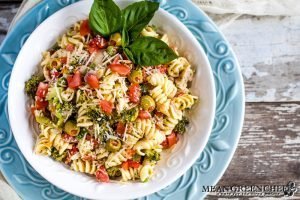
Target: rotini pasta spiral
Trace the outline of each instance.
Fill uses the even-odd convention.
[[[154,167],[148,164],[144,165],[141,167],[139,175],[140,175],[140,179],[142,182],[146,182],[153,176],[154,172]]]
[[[128,158],[128,156],[125,148],[124,148],[119,151],[114,153],[111,153],[108,157],[105,163],[105,167],[107,168],[112,167],[119,165],[123,162],[127,160]]]
[[[165,81],[165,77],[166,78],[162,73],[155,73],[151,74],[151,75],[147,77],[147,80],[151,85],[156,86],[163,85]]]
[[[137,141],[141,139],[142,137],[143,139],[144,133],[144,132],[137,128],[136,129],[136,125],[129,124],[130,127],[131,125],[130,132],[129,130],[125,137],[125,141],[124,141],[126,145],[130,148],[137,143]]]
[[[120,169],[122,180],[122,181],[126,182],[130,180],[132,180],[139,179],[140,177],[140,175],[141,167],[137,168],[128,168],[127,170],[122,168]]]
[[[160,141],[152,140],[143,139],[139,141],[134,145],[134,150],[136,150],[136,153],[139,155],[143,156],[146,154],[142,151],[145,150],[156,149],[158,152],[161,151],[162,147],[158,142]]]
[[[173,82],[166,77],[168,76],[161,74],[163,73],[154,73],[148,77],[148,81],[151,85],[156,86],[156,87],[154,90],[154,91],[156,94],[158,90],[159,92],[159,88],[157,88],[158,87],[160,86],[162,90],[162,91],[166,96],[168,98],[172,98],[176,95],[177,91],[177,89]],[[165,102],[157,102],[161,104]]]
[[[192,80],[193,76],[193,72],[194,73],[192,69],[191,70],[191,66],[189,66],[183,70],[180,75],[175,81],[176,86],[183,91],[189,92],[188,91],[187,86],[188,82]]]
[[[166,103],[168,99],[167,95],[163,92],[163,90],[161,86],[156,86],[152,91],[151,89],[150,94],[154,99],[157,104],[162,104]]]
[[[36,154],[45,155],[51,155],[51,149],[52,145],[48,138],[47,137],[46,138],[44,134],[40,134],[37,140],[35,147],[35,152]]]
[[[141,131],[146,139],[150,140],[155,138],[155,136],[159,130],[157,130],[155,125],[151,119],[139,119],[135,122],[135,126],[138,131]]]
[[[177,109],[183,110],[189,108],[190,108],[194,105],[195,101],[198,98],[195,96],[193,96],[189,94],[184,94],[178,97],[174,98],[174,100],[173,100],[175,105]]]
[[[172,61],[169,65],[168,70],[168,74],[173,77],[179,77],[181,72],[185,69],[189,67],[190,65],[186,58],[182,57],[180,57]]]
[[[142,30],[141,35],[142,35],[146,37],[153,37],[158,38],[159,36],[159,35],[154,29],[152,26],[147,26]]]
[[[88,107],[86,103],[85,103],[83,104],[82,104],[78,110],[77,122],[77,126],[80,127],[88,127],[93,125],[93,119],[87,115],[88,113]]]
[[[183,113],[182,112],[182,111],[176,108],[175,105],[171,104],[169,108],[169,110],[166,117],[164,118],[162,122],[158,122],[157,124],[161,130],[162,129],[164,131],[173,130],[174,128],[182,118]]]
[[[97,167],[96,162],[88,161],[84,161],[80,159],[76,159],[78,160],[74,160],[71,165],[71,169],[75,171],[89,174],[95,174],[95,173],[97,169]]]
[[[39,135],[39,139],[36,145],[35,151],[39,154],[49,154],[51,150],[51,147],[54,147],[59,153],[60,156],[65,150],[71,148],[71,145],[63,140],[62,138],[61,131],[60,131],[57,129],[50,127],[46,127],[46,128],[42,126],[41,129],[42,129],[42,133]]]
[[[113,92],[115,88],[113,87],[116,85],[116,81],[120,78],[119,77],[116,73],[112,73],[104,77],[102,82],[101,85],[100,91],[105,100],[109,101],[114,102],[115,96],[114,97],[112,90]]]

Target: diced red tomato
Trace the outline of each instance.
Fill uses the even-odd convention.
[[[97,47],[93,47],[89,46],[88,49],[89,53],[91,54],[98,51],[99,49]]]
[[[36,96],[37,96],[41,98],[45,98],[48,92],[48,84],[46,83],[40,82],[38,86],[37,93],[36,91]]]
[[[118,135],[123,136],[123,135],[125,131],[125,127],[124,123],[120,122],[118,122],[116,131]]]
[[[69,76],[67,77],[68,87],[72,89],[77,89],[81,84],[81,75],[79,71],[76,71],[74,75],[73,76]]]
[[[141,90],[139,85],[137,84],[131,84],[128,91],[129,98],[130,102],[134,103],[138,103],[140,100],[141,94]]]
[[[131,70],[129,66],[122,64],[115,64],[113,63],[109,65],[109,67],[112,71],[117,73],[122,76],[126,76],[129,75]]]
[[[88,20],[84,20],[81,25],[80,28],[80,35],[85,36],[89,34],[90,34],[91,31],[89,25],[89,21]]]
[[[88,73],[85,78],[86,81],[91,88],[95,89],[99,88],[99,81],[96,75],[89,73]]]
[[[113,103],[109,101],[103,100],[100,101],[100,106],[103,111],[107,114],[111,114],[113,109]]]
[[[166,74],[167,70],[167,66],[166,65],[162,65],[158,67],[159,72],[163,74]]]
[[[109,182],[109,177],[107,172],[104,166],[100,166],[102,167],[99,167],[98,171],[97,169],[95,176],[96,174],[96,179],[101,182]]]
[[[75,48],[73,44],[67,44],[66,49],[66,50],[70,52],[74,51]]]
[[[132,160],[128,160],[128,163],[129,167],[134,168],[139,168],[140,164],[140,163]]]
[[[76,154],[78,151],[79,153],[79,149],[75,146],[77,145],[73,145],[72,147],[73,148],[69,150],[70,155],[72,156]],[[67,135],[67,134],[66,133],[66,135]]]
[[[139,168],[140,164],[141,163],[131,160],[127,160],[127,161],[122,163],[121,167],[126,170],[128,170],[128,168]]]
[[[41,110],[45,109],[48,105],[48,101],[47,101],[43,98],[41,98],[37,96],[36,99],[35,103],[35,107],[37,110]]]
[[[168,142],[166,138],[161,144],[164,149],[170,148],[168,146]]]
[[[129,164],[126,160],[126,162],[123,162],[121,166],[124,170],[128,170],[129,168]]]
[[[141,119],[147,119],[151,118],[151,114],[147,111],[141,110],[140,109],[138,117]]]
[[[136,153],[136,151],[132,149],[127,149],[126,151],[128,158],[132,158]]]
[[[62,64],[66,64],[67,62],[67,57],[61,57],[60,60]]]
[[[98,35],[93,39],[89,42],[89,44],[88,51],[92,54],[94,52],[98,51],[98,50],[106,48],[108,45],[108,43],[105,38],[102,37]]]
[[[176,144],[178,140],[177,135],[176,133],[172,132],[171,134],[167,136],[165,141],[161,144],[164,148],[169,148]]]

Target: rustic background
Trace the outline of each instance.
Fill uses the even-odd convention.
[[[293,198],[300,198],[300,17],[273,17],[269,16],[257,17],[244,15],[232,24],[224,29],[223,32],[231,44],[240,62],[244,78],[246,94],[246,112],[244,125],[239,144],[233,159],[218,185],[252,185],[285,184],[289,181],[295,181],[298,186],[298,192]],[[0,0],[0,45],[5,36],[10,23],[16,13],[21,1],[19,0]],[[211,194],[206,198],[213,199],[219,198],[214,194]]]

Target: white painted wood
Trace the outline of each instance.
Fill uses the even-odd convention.
[[[243,16],[230,25],[223,29],[223,32],[229,41],[239,60],[242,69],[246,90],[246,101],[249,102],[299,101],[300,101],[300,17],[261,17]]]

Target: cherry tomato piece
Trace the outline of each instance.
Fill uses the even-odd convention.
[[[96,75],[92,74],[90,74],[88,73],[85,78],[86,81],[91,88],[95,89],[99,88],[99,81]]]
[[[131,160],[126,161],[128,162],[128,166],[131,168],[139,168],[140,164],[141,163]]]
[[[102,167],[99,167],[98,171],[97,169],[95,176],[96,174],[96,179],[101,182],[109,182],[109,176],[104,166],[100,166]]]
[[[168,144],[169,148],[176,144],[177,142],[177,138],[178,140],[176,133],[172,132],[171,134],[167,136]]]
[[[48,92],[48,84],[46,83],[40,82],[38,86],[37,93],[36,91],[36,96],[37,96],[41,98],[45,98]]]
[[[41,98],[37,96],[36,99],[35,103],[35,107],[37,110],[41,110],[45,109],[48,105],[48,101],[47,101],[43,98]]]
[[[88,20],[84,20],[81,24],[80,29],[80,34],[81,36],[85,36],[89,34],[90,34],[91,31],[89,25],[89,21]]]
[[[129,165],[128,161],[124,162],[123,162],[121,166],[124,170],[128,170],[129,169]]]
[[[100,102],[100,106],[103,111],[108,114],[111,114],[113,109],[113,105],[112,102],[104,100],[101,100]]]
[[[125,126],[122,122],[118,122],[116,131],[118,135],[123,136],[123,135],[125,131]]]
[[[111,70],[112,71],[117,73],[122,76],[126,76],[129,75],[131,70],[129,66],[122,64],[115,64],[113,63],[109,65],[109,67]]]
[[[66,50],[70,52],[74,51],[75,48],[73,44],[67,44],[66,49]]]
[[[77,89],[81,84],[81,75],[79,71],[76,71],[74,75],[73,76],[69,76],[67,77],[68,87],[72,89]]]
[[[141,90],[139,85],[137,84],[131,84],[128,91],[129,98],[130,102],[134,103],[138,103],[140,100],[141,94]]]
[[[138,117],[141,119],[150,119],[151,118],[151,114],[147,111],[141,110],[140,109]]]

